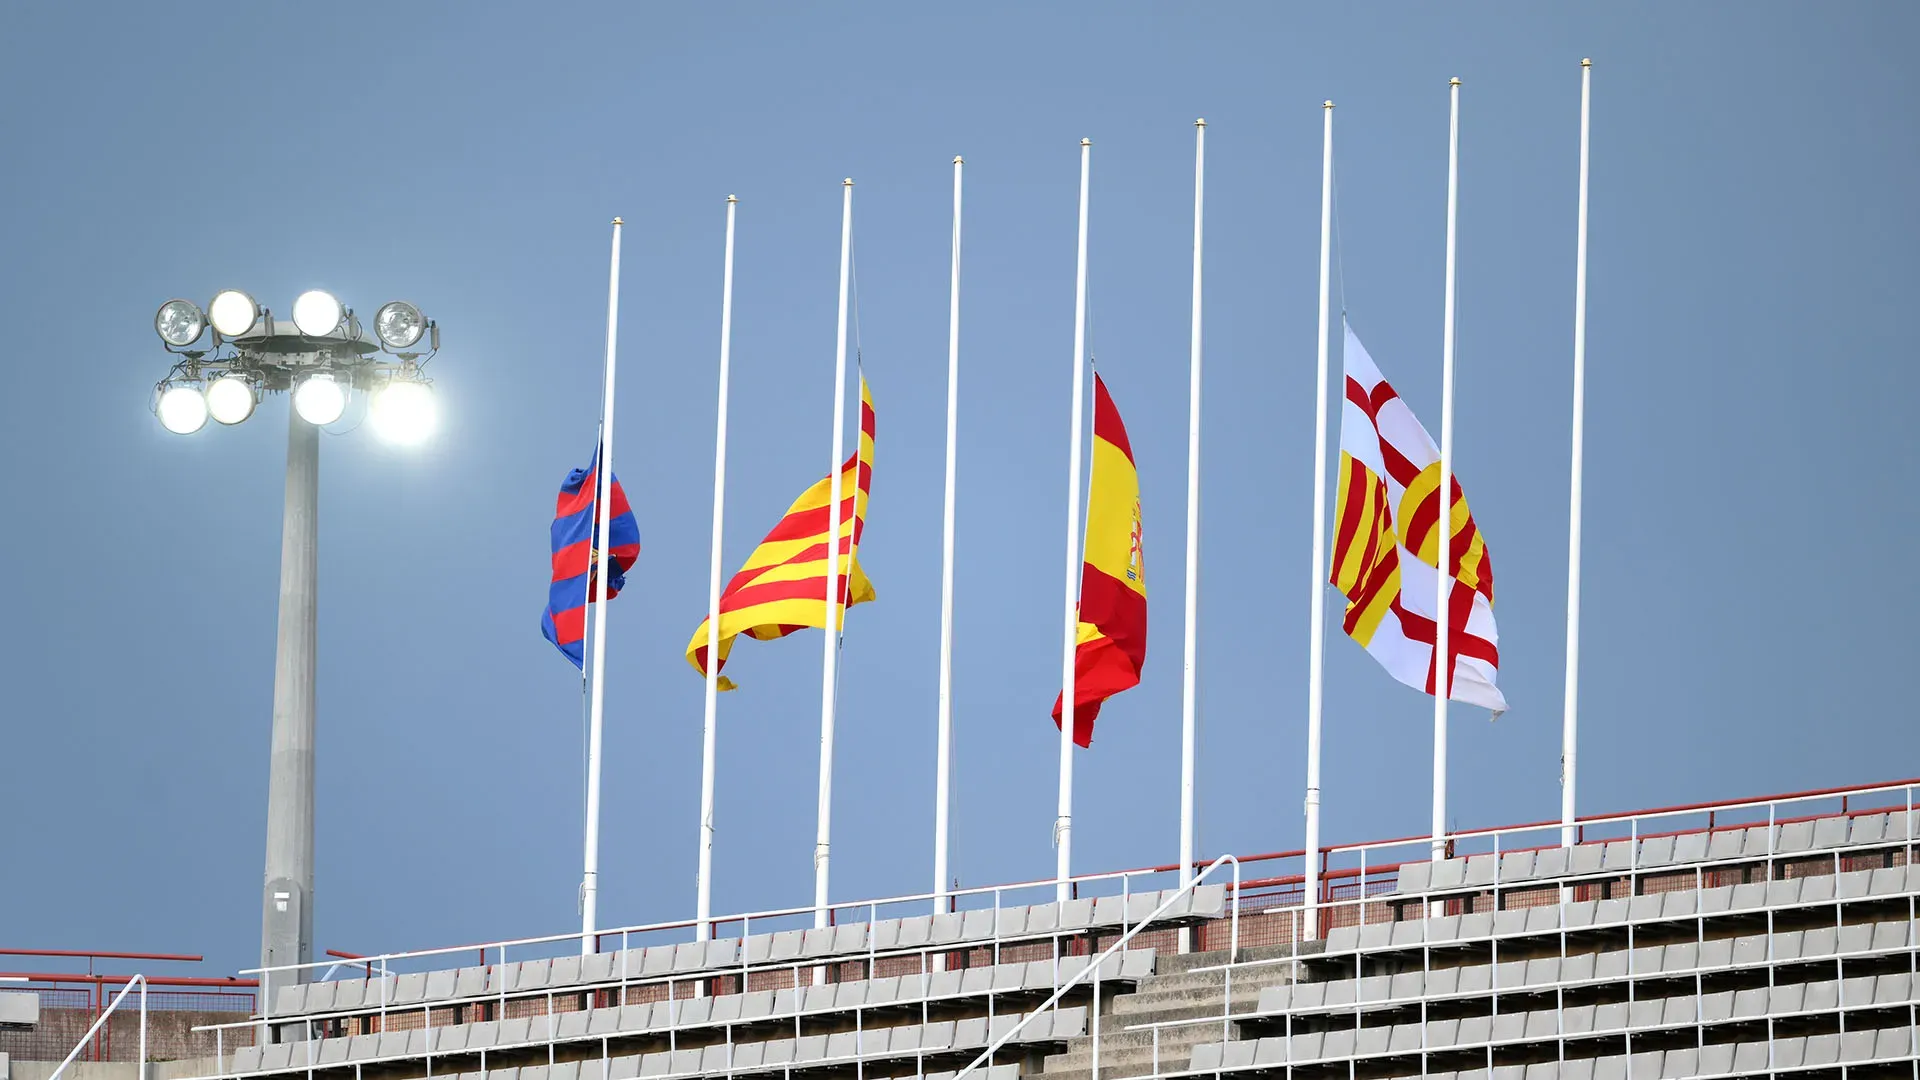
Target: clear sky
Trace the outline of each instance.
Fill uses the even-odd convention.
[[[969,885],[1050,875],[1062,551],[1078,139],[1093,137],[1092,339],[1141,463],[1152,635],[1143,685],[1110,703],[1078,768],[1076,866],[1090,872],[1176,857],[1193,118],[1209,125],[1200,790],[1201,851],[1271,851],[1301,844],[1320,101],[1337,100],[1341,293],[1374,359],[1437,430],[1448,76],[1463,77],[1456,464],[1497,563],[1505,718],[1455,710],[1452,817],[1465,828],[1556,816],[1562,686],[1579,58],[1595,57],[1581,810],[1592,812],[1904,777],[1920,771],[1912,690],[1917,391],[1911,312],[1920,281],[1912,5],[965,5],[507,7],[483,5],[16,6],[0,39],[0,274],[16,382],[1,399],[0,936],[18,946],[203,951],[223,971],[253,965],[257,949],[286,401],[273,399],[242,427],[170,437],[147,411],[167,361],[150,327],[158,303],[238,285],[282,313],[303,288],[327,287],[363,311],[405,296],[442,323],[440,436],[412,451],[348,430],[322,440],[317,947],[366,952],[575,928],[583,757],[577,675],[538,635],[553,490],[591,452],[603,351],[607,220],[626,218],[617,458],[646,546],[610,624],[602,910],[609,925],[692,915],[702,686],[681,653],[705,606],[724,195],[740,202],[727,555],[730,570],[828,461],[840,178],[855,176],[861,343],[879,414],[875,491],[863,557],[881,599],[851,614],[841,697],[833,896],[846,901],[930,886],[950,158],[968,158],[962,348],[953,872]],[[717,911],[804,904],[811,898],[820,649],[816,632],[737,648],[719,742]],[[1327,643],[1325,840],[1421,833],[1429,816],[1430,707],[1334,630]]]

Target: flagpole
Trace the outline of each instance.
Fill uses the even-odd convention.
[[[959,333],[963,157],[953,158],[953,216],[950,279],[948,393],[946,439],[938,715],[934,876],[934,913],[945,913],[948,906],[948,854],[951,756],[951,711],[954,553],[955,549],[957,409],[959,358]]]
[[[1456,247],[1458,167],[1458,126],[1460,79],[1450,79],[1450,115],[1443,335],[1442,439],[1437,494],[1437,542],[1434,677],[1434,728],[1432,858],[1445,858],[1447,787],[1447,721],[1452,669],[1449,639],[1449,594],[1451,553],[1453,413],[1455,349]]]
[[[702,775],[697,878],[696,941],[706,941],[710,936],[712,850],[714,838],[714,811],[722,565],[722,548],[726,460],[735,221],[738,199],[730,193],[726,200],[726,220],[720,348],[709,593],[708,636],[704,709]]]
[[[1202,300],[1205,119],[1195,120],[1196,138],[1193,253],[1190,347],[1190,399],[1188,452],[1185,589],[1182,713],[1182,749],[1180,799],[1181,827],[1180,845],[1181,885],[1189,883],[1194,876],[1195,818],[1195,769],[1197,713],[1197,645],[1198,623],[1201,394],[1202,384]]]
[[[1066,567],[1058,812],[1053,834],[1057,853],[1057,901],[1070,899],[1071,837],[1075,671],[1080,566],[1081,482],[1085,386],[1085,347],[1088,209],[1091,139],[1081,140],[1081,170],[1079,203],[1071,421],[1072,433],[1069,460],[1069,484],[1066,515]]]
[[[1584,402],[1586,323],[1590,85],[1592,60],[1583,58],[1581,100],[1575,312],[1574,317],[1572,450],[1571,459],[1567,639],[1562,765],[1562,845],[1570,847],[1576,843],[1577,716],[1579,667],[1583,482]]]
[[[838,558],[840,545],[845,388],[853,180],[844,179],[833,417],[832,454],[830,463],[828,548],[825,603],[817,840],[814,855],[815,877],[815,925],[822,928],[828,925],[828,896],[835,713],[835,682],[841,608]]]
[[[594,601],[597,607],[593,628],[584,870],[581,891],[582,934],[581,951],[584,956],[597,952],[596,930],[599,847],[600,785],[605,680],[604,667],[607,604],[611,559],[611,486],[614,474],[613,454],[620,249],[622,221],[618,216],[612,222],[606,347],[604,371],[602,434],[596,462],[596,501]]]
[[[1325,590],[1326,446],[1330,316],[1329,293],[1330,266],[1333,102],[1323,102],[1323,155],[1318,308],[1317,368],[1313,490],[1314,495],[1311,583],[1310,667],[1309,680],[1304,904],[1306,941],[1318,938],[1317,911],[1320,870],[1320,776],[1323,676]]]

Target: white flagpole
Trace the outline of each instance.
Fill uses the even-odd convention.
[[[738,198],[730,194],[727,198],[720,348],[709,593],[709,609],[697,878],[696,941],[707,941],[710,936],[712,850],[715,832],[714,814],[720,626],[721,573],[730,363],[730,342],[735,224]]]
[[[1194,877],[1195,817],[1195,760],[1196,754],[1200,472],[1200,438],[1202,366],[1202,299],[1205,119],[1195,120],[1196,140],[1193,255],[1190,346],[1190,393],[1187,498],[1182,718],[1182,753],[1180,798],[1181,830],[1180,840],[1181,884],[1185,885]]]
[[[597,883],[599,852],[600,783],[604,705],[604,661],[610,554],[611,487],[614,474],[613,451],[620,246],[623,221],[617,216],[612,222],[612,235],[603,397],[602,438],[597,452],[596,527],[595,541],[602,564],[594,575],[596,609],[593,629],[587,791],[583,880],[581,888],[582,956],[596,953]]]
[[[953,158],[953,220],[950,277],[950,316],[941,610],[934,873],[934,912],[939,915],[947,911],[949,886],[948,860],[951,748],[952,625],[955,534],[955,515],[961,242],[963,157]]]
[[[1567,640],[1562,763],[1562,845],[1570,847],[1576,843],[1577,710],[1578,698],[1583,479],[1584,406],[1588,212],[1590,59],[1581,60],[1582,73],[1575,310],[1574,319],[1572,454],[1571,458]]]
[[[830,466],[828,551],[825,599],[819,786],[817,839],[814,856],[815,872],[815,926],[828,926],[828,897],[832,775],[835,715],[835,683],[840,619],[838,557],[842,490],[841,469],[844,441],[845,386],[853,180],[843,179],[843,200],[832,446]]]
[[[1329,376],[1329,277],[1330,265],[1333,102],[1323,102],[1323,161],[1319,274],[1316,403],[1313,493],[1314,497],[1311,584],[1310,668],[1309,679],[1304,906],[1306,941],[1318,938],[1317,907],[1320,871],[1320,776],[1326,555],[1325,551],[1326,487],[1326,418]]]
[[[1088,210],[1091,139],[1081,140],[1081,169],[1078,228],[1071,422],[1072,434],[1066,519],[1066,568],[1058,813],[1053,834],[1057,853],[1057,901],[1070,899],[1070,877],[1075,669],[1080,567],[1081,483],[1086,361],[1085,352]]]
[[[1438,544],[1437,555],[1433,781],[1432,858],[1445,858],[1447,785],[1447,722],[1452,670],[1449,649],[1449,597],[1451,550],[1451,504],[1455,346],[1456,232],[1458,169],[1458,124],[1460,79],[1450,79],[1450,112],[1443,345],[1442,430],[1436,528]]]

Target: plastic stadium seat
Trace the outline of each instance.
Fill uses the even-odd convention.
[[[1661,894],[1660,919],[1671,920],[1691,917],[1696,913],[1699,897],[1694,890],[1681,890]]]
[[[1743,830],[1733,829],[1722,829],[1709,834],[1706,858],[1711,861],[1727,861],[1739,858],[1742,850]]]
[[[1836,980],[1829,979],[1805,983],[1805,992],[1801,1009],[1808,1012],[1825,1013],[1836,1011],[1839,1006],[1839,986]]]
[[[1698,1055],[1695,1049],[1684,1048],[1667,1051],[1660,1076],[1672,1080],[1679,1080],[1697,1075],[1698,1067]]]
[[[1814,822],[1806,821],[1799,821],[1780,825],[1775,854],[1793,854],[1806,852],[1812,850],[1814,837]]]
[[[1638,866],[1643,868],[1667,865],[1673,862],[1674,840],[1673,836],[1656,836],[1642,841]]]
[[[1596,954],[1590,953],[1568,955],[1563,961],[1561,979],[1570,982],[1586,981],[1594,978]]]
[[[1525,881],[1534,875],[1534,851],[1505,852],[1500,858],[1499,867],[1499,882],[1504,883]]]
[[[1207,918],[1220,917],[1226,913],[1226,884],[1208,884],[1196,887],[1192,892],[1192,904],[1190,912],[1194,916]]]
[[[1637,1080],[1644,1078],[1656,1078],[1662,1076],[1664,1061],[1664,1052],[1655,1050],[1631,1054],[1628,1067],[1630,1076]]]
[[[1189,1068],[1196,1071],[1215,1070],[1219,1068],[1224,1044],[1214,1043],[1207,1043],[1194,1046]]]
[[[1868,814],[1854,817],[1849,828],[1848,843],[1851,847],[1880,843],[1886,838],[1889,814]]]
[[[1526,909],[1525,932],[1529,934],[1552,933],[1560,928],[1561,909],[1557,906],[1540,906]]]
[[[1884,1028],[1876,1035],[1874,1054],[1875,1059],[1891,1059],[1915,1052],[1916,1033],[1913,1029]]]
[[[1429,861],[1403,863],[1398,869],[1394,892],[1399,894],[1416,895],[1428,891],[1433,863]]]
[[[1593,1030],[1602,1032],[1617,1031],[1626,1028],[1629,1017],[1629,1007],[1627,1002],[1613,1002],[1595,1006],[1595,1018]]]
[[[1578,875],[1598,873],[1603,867],[1604,846],[1599,844],[1583,844],[1575,847],[1572,851],[1570,873]]]
[[[1764,1042],[1743,1042],[1735,1045],[1733,1071],[1748,1074],[1762,1074],[1769,1066],[1769,1045]]]
[[[1815,822],[1811,840],[1811,847],[1815,849],[1826,849],[1839,847],[1846,844],[1850,825],[1849,819],[1845,817],[1826,817]]]
[[[1463,884],[1469,887],[1483,887],[1494,883],[1496,867],[1494,856],[1487,854],[1470,856],[1466,861]]]
[[[1532,873],[1535,878],[1557,877],[1566,874],[1569,862],[1570,849],[1562,847],[1540,849],[1535,852]]]
[[[1466,872],[1466,859],[1446,859],[1430,863],[1430,888],[1435,890],[1456,889],[1464,884]]]
[[[1282,1037],[1267,1037],[1256,1041],[1253,1065],[1260,1067],[1283,1066],[1287,1061],[1288,1040]],[[1188,1067],[1203,1068],[1196,1062]],[[1215,1054],[1215,1065],[1219,1055]],[[1196,1056],[1200,1048],[1196,1047]]]

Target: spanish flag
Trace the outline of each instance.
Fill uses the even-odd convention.
[[[1090,746],[1094,722],[1105,699],[1138,684],[1145,656],[1147,623],[1139,484],[1126,429],[1102,380],[1095,374],[1094,437],[1079,608],[1075,670],[1074,743],[1083,748]],[[1058,698],[1052,712],[1057,727],[1061,722],[1062,703]]]
[[[723,669],[735,638],[742,633],[761,640],[776,640],[804,627],[826,628],[826,587],[831,477],[824,478],[800,495],[723,591],[720,606],[719,666]],[[844,625],[845,607],[875,599],[875,592],[856,559],[871,485],[875,422],[869,388],[861,376],[861,430],[857,452],[842,465],[838,573],[840,599],[835,626]],[[709,632],[704,618],[687,646],[686,657],[704,678]],[[718,689],[731,690],[735,684],[723,676],[718,681]]]

